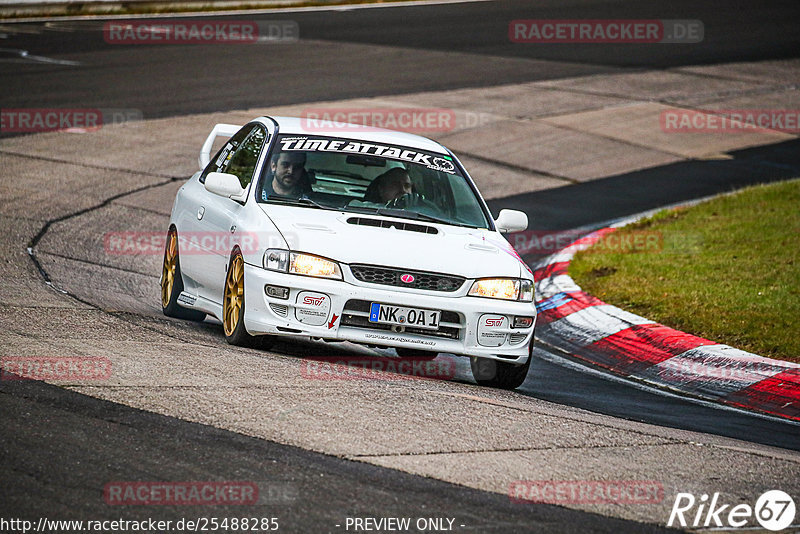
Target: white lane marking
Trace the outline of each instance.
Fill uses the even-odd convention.
[[[641,382],[605,372],[574,361],[537,346],[533,350],[533,355],[546,361],[574,371],[594,376],[602,379],[631,387],[645,392],[685,401],[707,407],[736,413],[800,427],[800,422],[795,421],[753,411],[746,410],[732,406],[668,391],[658,387],[654,387]]]
[[[565,274],[562,274],[540,280],[535,284],[535,301],[539,302],[560,293],[576,292],[582,289],[576,284],[572,278]]]
[[[31,55],[27,50],[4,48],[0,48],[0,54],[4,53],[8,53],[14,56],[17,56],[24,61],[73,66],[78,66],[82,64],[79,61],[63,60],[36,55]],[[0,58],[0,62],[18,62],[19,60],[15,58]]]
[[[677,389],[688,388],[698,394],[723,397],[744,389],[783,372],[800,367],[796,364],[769,359],[723,344],[715,344],[697,347],[661,362],[639,374],[639,378],[651,383]]]
[[[685,352],[675,357],[691,357],[695,356],[706,357],[716,357],[721,360],[728,359],[740,366],[754,366],[761,369],[767,369],[772,367],[781,368],[781,372],[790,369],[796,369],[800,368],[800,364],[788,361],[777,360],[768,358],[751,353],[723,344],[717,344],[698,347]]]
[[[548,327],[561,337],[573,343],[577,343],[586,346],[626,329],[634,325],[653,324],[654,322],[610,305],[605,304],[584,308],[549,324]]]
[[[196,12],[156,14],[98,15],[85,15],[57,17],[49,17],[43,16],[12,19],[0,19],[0,22],[9,23],[39,22],[52,20],[65,21],[94,20],[183,18],[202,18],[235,15],[258,15],[286,13],[295,13],[329,11],[348,11],[352,10],[423,6],[472,3],[481,2],[489,2],[495,0],[412,0],[410,1],[401,1],[381,2],[362,4],[346,4],[335,6],[316,6],[285,8]]]
[[[41,26],[32,26],[17,24],[11,24],[9,25],[0,25],[0,30],[9,34],[29,34],[38,35],[43,31]]]
[[[56,21],[51,22],[47,22],[44,24],[44,28],[49,31],[64,32],[70,32],[70,33],[78,31],[92,30],[93,28],[82,25],[72,25],[62,24]]]

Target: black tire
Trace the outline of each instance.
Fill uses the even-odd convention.
[[[406,358],[410,358],[418,360],[432,360],[439,356],[437,352],[426,351],[424,350],[401,347],[394,348],[400,357]]]
[[[265,335],[255,336],[248,333],[244,325],[245,306],[244,283],[244,261],[241,253],[237,248],[231,256],[225,282],[223,301],[223,330],[227,342],[232,345],[245,347],[267,349],[274,343],[274,337]],[[240,300],[240,304],[234,312],[236,317],[232,325],[233,316],[228,317],[231,304],[230,294],[235,286],[239,285],[238,280],[231,280],[238,277],[239,272],[235,273],[235,269],[241,269],[241,293],[236,295]],[[233,328],[229,327],[235,324]]]
[[[511,390],[521,386],[527,376],[532,358],[530,354],[527,363],[520,365],[486,358],[470,357],[471,368],[475,381],[481,386],[498,388]]]
[[[162,279],[161,283],[162,295],[162,311],[164,315],[175,318],[199,322],[203,321],[206,317],[206,313],[196,310],[188,309],[183,307],[178,304],[177,300],[179,296],[184,289],[180,268],[180,263],[176,228],[173,227],[168,231],[162,268]],[[174,271],[172,271],[172,280],[170,285],[167,275],[170,246],[174,246]]]

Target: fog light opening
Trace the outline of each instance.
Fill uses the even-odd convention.
[[[284,287],[280,286],[269,285],[265,285],[264,290],[267,296],[280,299],[285,300],[289,298],[289,288]]]
[[[512,324],[512,328],[529,328],[533,323],[533,317],[527,316],[515,316]]]

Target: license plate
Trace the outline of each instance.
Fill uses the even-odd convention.
[[[381,324],[400,325],[410,327],[434,330],[438,330],[441,311],[405,307],[401,307],[377,303],[371,303],[369,321],[375,323]]]

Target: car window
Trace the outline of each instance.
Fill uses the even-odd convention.
[[[228,164],[225,171],[238,177],[242,188],[246,188],[252,180],[258,158],[263,147],[266,137],[266,133],[263,127],[256,125],[245,140],[238,148]]]
[[[250,183],[258,156],[266,138],[266,134],[262,126],[250,124],[241,129],[229,139],[211,160],[199,178],[200,182],[204,184],[206,175],[212,172],[227,172],[238,176],[243,188]]]

